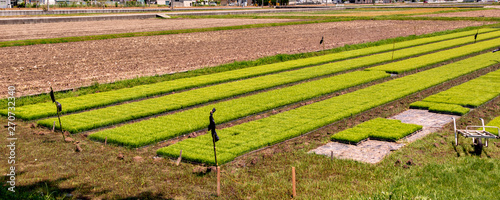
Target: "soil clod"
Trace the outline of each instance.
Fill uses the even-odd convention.
[[[66,140],[64,141],[69,143],[70,142],[74,142],[75,140],[73,138],[67,137],[64,139]]]
[[[133,157],[133,160],[137,162],[142,162],[143,160],[144,159],[140,156],[137,156]]]
[[[412,159],[409,160],[405,163],[410,166],[412,165],[416,165],[415,164]]]
[[[193,173],[206,173],[207,169],[206,167],[196,166],[197,167],[193,168]]]
[[[75,149],[76,152],[82,152],[83,150],[80,146],[79,144],[74,145],[76,146]]]
[[[124,156],[123,153],[120,152],[117,157],[119,160],[124,160]]]
[[[197,137],[197,136],[196,132],[192,132],[194,133],[190,133],[188,136],[188,138],[193,138]]]

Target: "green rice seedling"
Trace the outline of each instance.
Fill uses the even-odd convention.
[[[132,120],[182,108],[230,97],[280,85],[305,80],[316,77],[365,66],[387,61],[389,52],[376,55],[346,60],[314,67],[291,71],[248,79],[189,91],[141,101],[91,111],[63,117],[66,127],[65,129],[74,133]],[[421,67],[438,62],[448,60],[447,56],[441,56],[442,52],[437,52],[432,54],[379,66],[382,68],[388,65],[394,66],[403,65],[407,63],[417,63],[413,67]],[[411,48],[417,52],[423,52],[438,48],[442,48],[447,44],[459,42],[464,39],[458,39],[415,47]],[[406,57],[414,54],[414,52],[400,50],[397,57]],[[53,119],[49,118],[41,121],[38,123],[45,126],[52,126]],[[473,53],[465,49],[461,54]],[[485,49],[490,48],[486,45]]]
[[[421,109],[428,110],[432,112],[447,114],[463,115],[469,112],[470,110],[469,108],[463,107],[459,105],[449,104],[443,103],[439,103],[424,101],[419,101],[411,104],[410,103],[410,108]]]
[[[235,141],[242,142],[238,149],[232,148],[219,148],[218,152],[229,154],[233,154],[231,160],[242,154],[270,145],[275,144],[288,138],[296,137],[318,128],[342,119],[398,99],[431,87],[441,83],[470,73],[477,70],[496,64],[494,53],[487,53],[439,67],[379,84],[358,90],[354,92],[335,97],[265,118],[241,124],[228,128],[219,131],[220,143]],[[159,149],[157,152],[160,155],[170,156],[189,144],[203,144],[203,141],[209,140],[209,134],[205,136],[187,139],[170,146]],[[210,144],[199,148],[204,149],[211,149]],[[207,163],[214,162],[206,159],[202,162]]]
[[[422,126],[418,125],[410,124],[405,124],[398,120],[393,120],[380,118],[376,118],[362,123],[352,128],[342,131],[331,136],[331,140],[356,144],[363,140],[370,138],[375,139],[387,140],[392,141],[396,141],[410,134],[422,129]]]
[[[487,102],[500,95],[500,70],[497,70],[457,86],[451,88],[445,91],[430,96],[418,102],[413,103],[409,106],[412,108],[429,109],[429,111],[462,115],[467,113],[469,109],[463,107],[477,107]]]
[[[375,70],[386,71],[390,73],[401,73],[413,70],[439,63],[445,61],[457,58],[489,49],[497,47],[500,42],[499,38],[487,41],[479,42],[472,44],[447,50],[442,51],[438,53],[421,56],[411,60],[409,59],[405,61],[397,63],[392,63],[384,65],[369,68],[366,70]],[[496,34],[491,33],[495,36]]]
[[[217,108],[217,113],[216,122],[221,123],[229,121],[282,106],[334,92],[343,89],[390,76],[384,72],[373,72],[359,71],[318,80],[270,91],[205,106],[169,115],[159,117],[147,120],[97,132],[88,136],[93,139],[103,141],[107,137],[109,142],[112,137],[114,142],[119,140],[118,144],[133,147],[142,146],[163,140],[208,127],[208,111],[215,107]]]
[[[393,49],[393,44],[388,44],[379,46],[360,49],[301,59],[235,70],[206,75],[161,82],[153,84],[136,86],[131,88],[127,88],[105,92],[60,99],[59,102],[65,106],[63,113],[70,113],[100,107],[131,100],[144,98],[190,88],[199,87],[263,75],[314,65],[367,55],[389,51]],[[395,50],[398,49],[435,42],[435,43],[414,48],[394,51],[394,59],[399,59],[468,43],[471,41],[466,38],[456,38],[473,34],[474,30],[461,32],[407,41],[397,43]],[[17,117],[21,119],[30,120],[53,116],[57,114],[54,110],[52,105],[48,102],[16,107]],[[389,61],[393,56],[392,51],[384,54],[374,55],[375,57],[368,58],[369,64],[365,60],[364,65],[355,65],[358,66],[364,66]],[[496,34],[496,36],[500,35],[500,31],[494,31],[483,36],[479,40],[490,38]],[[351,62],[343,63],[339,63],[347,66],[353,63],[358,63],[358,60],[351,60]],[[1,109],[0,115],[6,115],[6,110]],[[489,29],[486,31],[491,31],[495,29]]]
[[[500,127],[500,117],[496,117],[496,118],[490,121],[486,126],[493,126]],[[499,135],[497,134],[499,134],[497,129],[491,128],[487,128],[486,130],[491,133]]]

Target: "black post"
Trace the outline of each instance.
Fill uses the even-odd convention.
[[[55,102],[57,110],[58,119],[59,121],[60,127],[63,137],[64,141],[65,139],[64,132],[62,126],[60,118],[60,112],[62,111],[62,107],[60,103],[56,101]]]
[[[63,140],[65,140],[65,137],[64,132],[62,128],[61,120],[60,119],[60,115],[59,110],[57,113],[60,126],[61,131],[63,136]]]
[[[213,137],[214,152],[216,166],[218,166],[218,165],[216,154],[216,148],[215,141],[215,137]]]
[[[476,43],[477,38],[478,34],[478,30],[480,29],[478,29],[476,34],[474,36],[474,43]]]
[[[208,131],[211,131],[213,144],[214,146],[214,151],[215,163],[217,167],[218,165],[216,154],[216,144],[215,144],[219,139],[216,132],[216,125],[213,116],[213,114],[216,110],[214,107],[211,112],[210,110],[210,115],[209,120],[210,122],[208,127]]]
[[[323,48],[323,52],[325,55],[324,48],[324,37],[323,35],[320,41],[320,46],[321,44]]]
[[[392,59],[390,60],[393,60],[394,56],[394,54],[395,42],[393,39],[393,44],[392,55]]]

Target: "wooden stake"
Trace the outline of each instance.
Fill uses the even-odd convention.
[[[295,198],[296,196],[296,182],[295,178],[296,180],[295,173],[295,167],[292,167],[292,182],[293,192],[292,197]]]
[[[220,168],[221,167],[217,166],[217,196],[219,197],[221,195],[220,184]]]
[[[106,136],[104,146],[108,145],[107,144],[107,138]]]
[[[180,150],[180,155],[177,160],[176,162],[176,166],[178,166],[180,164],[182,157],[182,150]]]
[[[53,125],[52,132],[55,132],[55,122],[54,120]]]
[[[334,154],[333,156],[333,151],[331,151],[331,160],[333,160]]]

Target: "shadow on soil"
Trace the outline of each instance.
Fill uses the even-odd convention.
[[[165,199],[161,193],[157,194],[154,194],[150,192],[144,192],[138,195],[133,197],[122,198],[118,198],[116,199],[125,200],[135,200],[140,199],[157,200],[165,200]]]
[[[19,185],[18,180],[16,180],[14,190],[16,192],[8,191],[11,186],[8,182],[12,176],[1,176],[0,180],[3,184],[0,184],[0,199],[18,200],[25,200],[32,199],[36,200],[41,199],[39,200],[64,199],[90,199],[89,197],[83,196],[73,196],[72,193],[77,189],[81,191],[91,191],[93,187],[85,184],[70,188],[63,188],[59,186],[60,183],[67,180],[74,178],[72,177],[66,177],[53,180],[45,180],[36,182],[32,184],[26,185]],[[98,196],[110,191],[101,191],[92,193]],[[16,178],[23,174],[23,172],[16,174]]]

